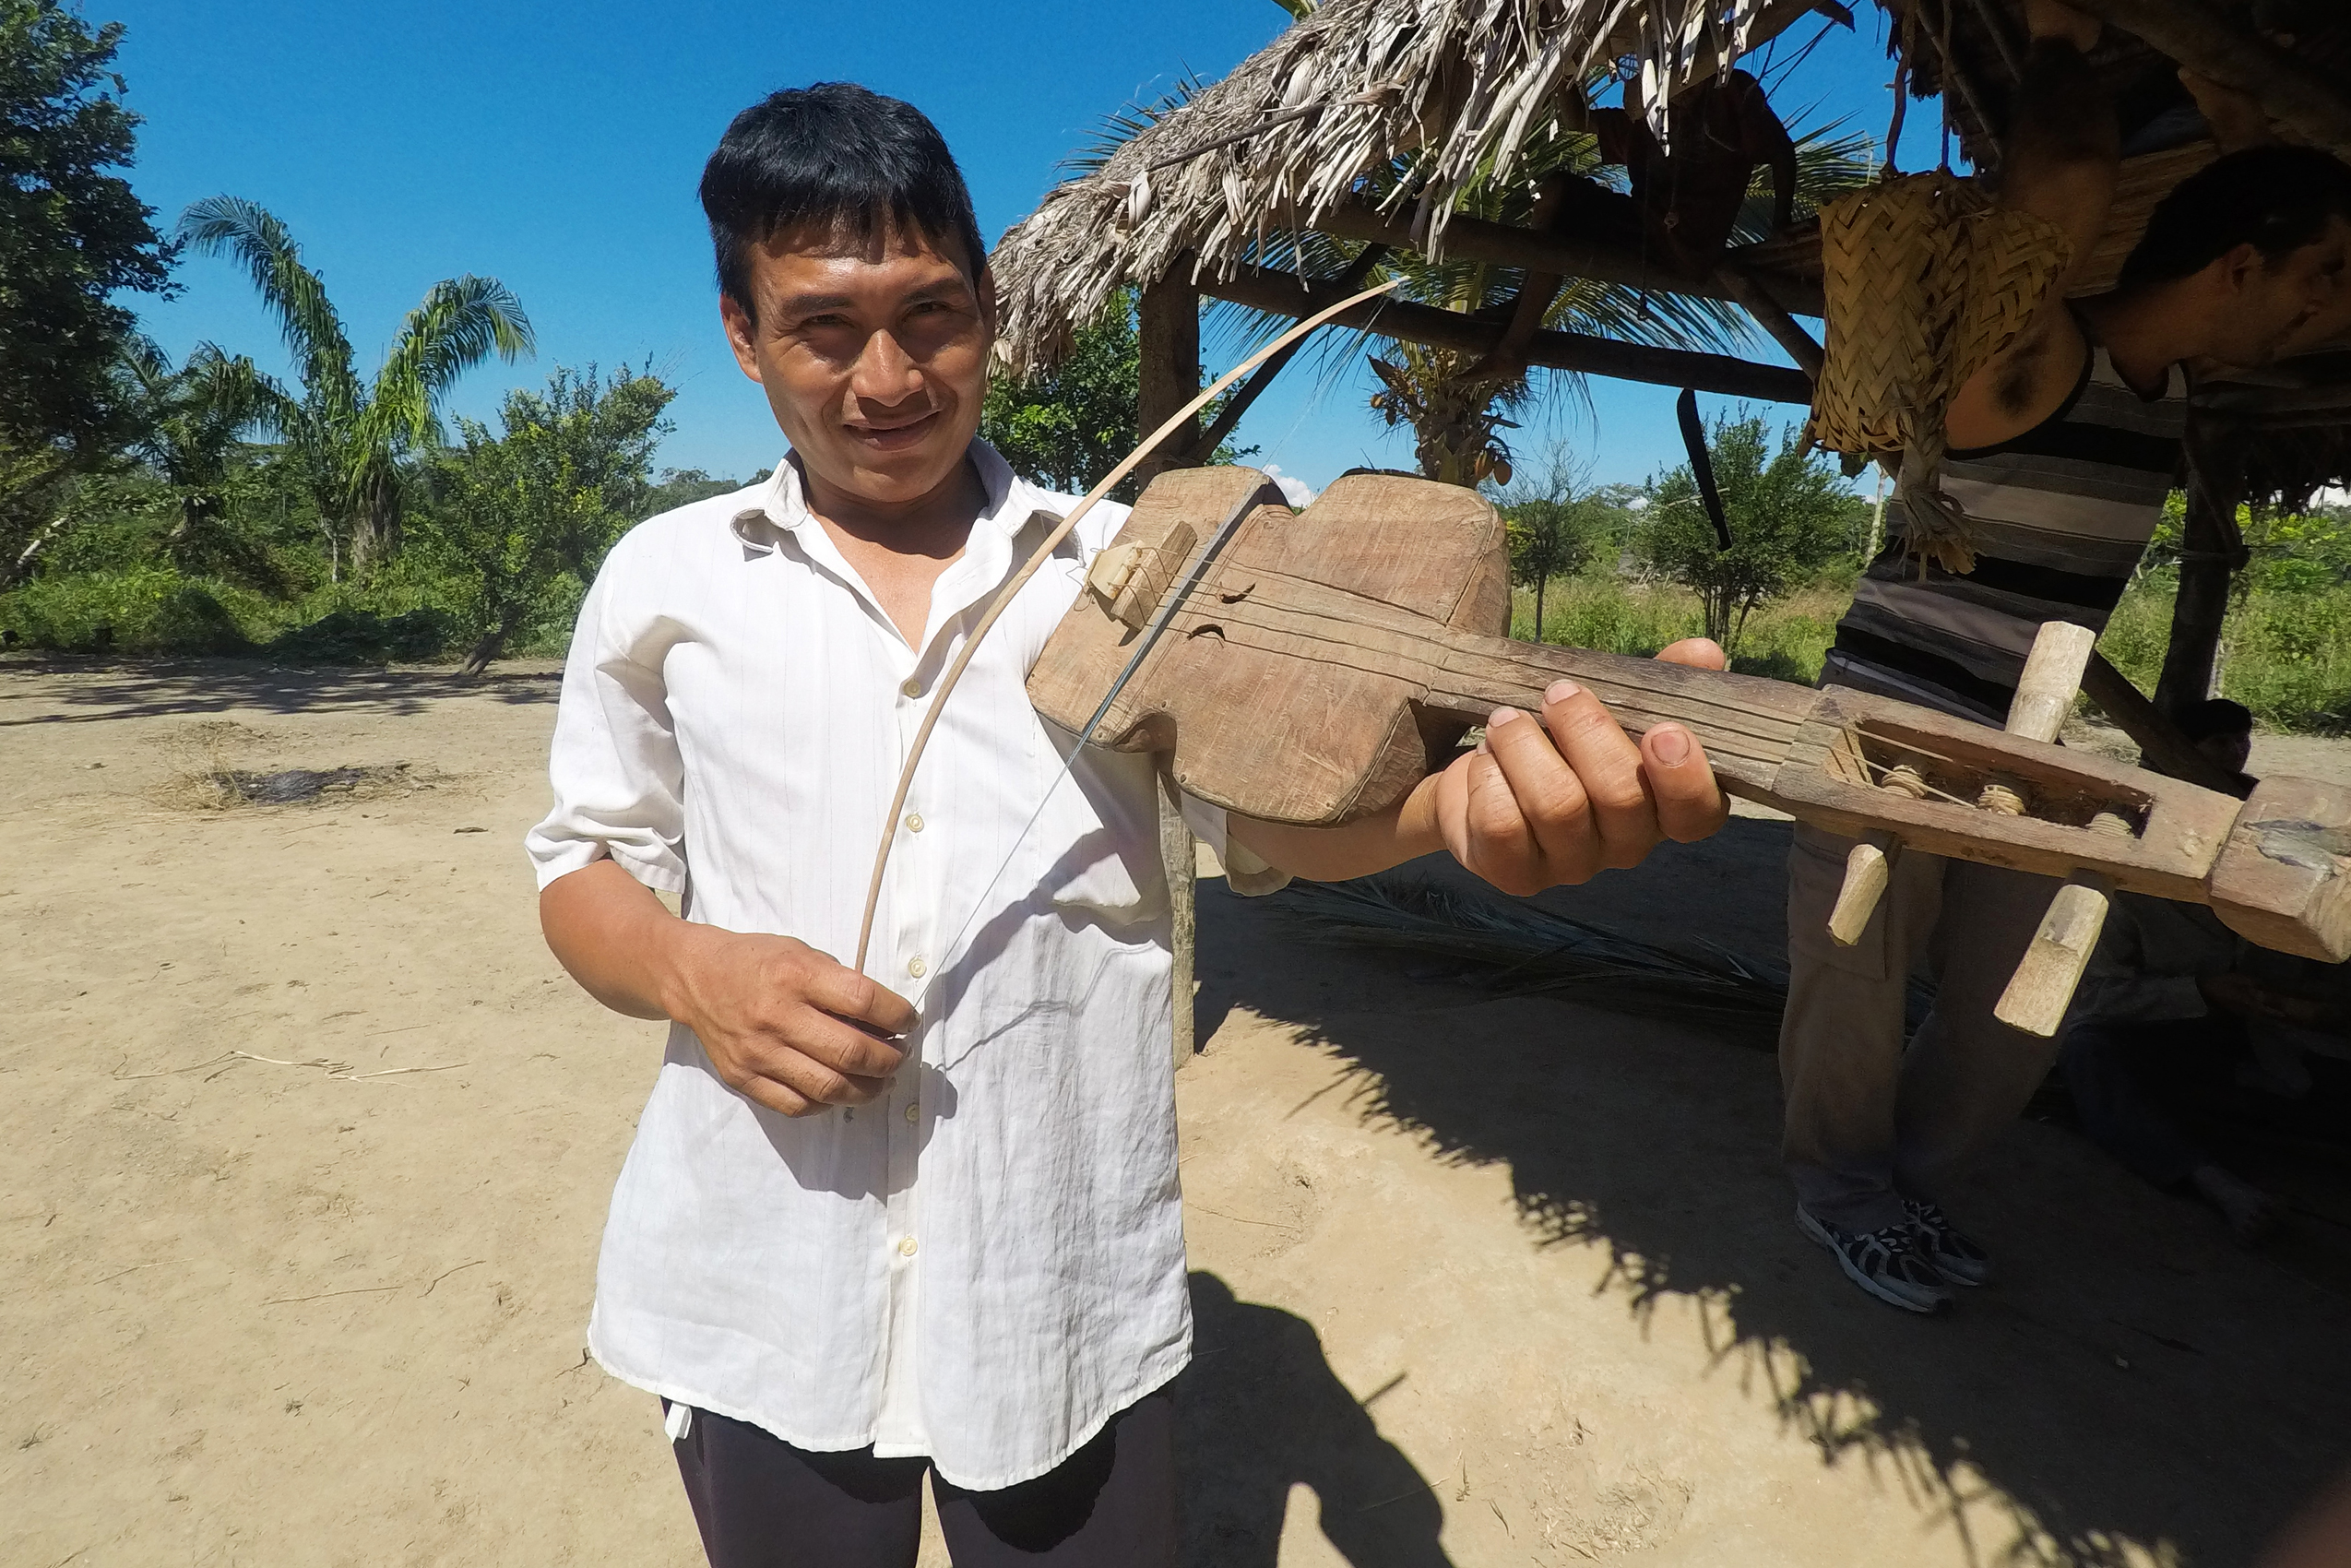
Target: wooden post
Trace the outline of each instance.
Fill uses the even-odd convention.
[[[2141,765],[2216,791],[2235,792],[2238,781],[2198,751],[2177,726],[2103,656],[2094,652],[2083,674],[2083,693],[2141,748]]]
[[[2200,411],[2191,411],[2187,437],[2189,469],[2182,559],[2169,641],[2155,694],[2155,706],[2172,719],[2209,695],[2226,612],[2233,571],[2243,563],[2244,548],[2235,516],[2243,493],[2245,455],[2241,431]]]
[[[1142,434],[1154,430],[1200,392],[1199,296],[1187,279],[1173,269],[1142,289],[1138,304],[1139,374],[1137,427]],[[1196,418],[1170,436],[1167,444],[1146,458],[1135,472],[1143,486],[1166,468],[1190,465],[1200,428]]]
[[[1194,1018],[1197,866],[1195,841],[1178,808],[1172,781],[1163,776],[1158,799],[1159,843],[1170,905],[1173,972],[1171,976],[1173,1062],[1180,1067],[1197,1051]]]

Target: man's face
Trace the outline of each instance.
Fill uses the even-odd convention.
[[[2225,303],[2215,322],[2214,357],[2236,366],[2258,365],[2274,361],[2308,325],[2334,307],[2345,290],[2346,261],[2351,259],[2351,225],[2336,217],[2315,242],[2271,260],[2248,244],[2215,261]]]
[[[764,387],[778,424],[813,479],[870,505],[887,507],[919,500],[953,478],[980,423],[994,324],[992,287],[984,278],[976,289],[957,261],[920,236],[890,234],[868,248],[823,232],[779,232],[749,254],[756,320],[732,298],[721,298],[722,315],[740,366]]]

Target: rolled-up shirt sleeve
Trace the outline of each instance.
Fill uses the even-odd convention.
[[[1179,790],[1179,811],[1194,837],[1207,843],[1224,871],[1229,890],[1245,897],[1260,897],[1282,890],[1291,881],[1290,874],[1271,866],[1246,848],[1230,838],[1228,828],[1228,814],[1224,809]]]
[[[583,602],[566,661],[551,754],[552,810],[525,839],[540,888],[608,855],[643,884],[660,890],[682,894],[685,885],[682,760],[658,659],[617,604],[623,552],[616,549]]]

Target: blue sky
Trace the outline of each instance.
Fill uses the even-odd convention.
[[[1032,208],[1104,113],[1164,92],[1185,69],[1212,80],[1279,33],[1288,18],[1272,0],[1197,0],[1155,6],[909,0],[887,7],[580,1],[564,6],[382,0],[363,6],[270,0],[83,0],[89,17],[127,25],[119,65],[144,125],[134,185],[167,225],[190,200],[224,192],[260,202],[287,221],[324,279],[366,364],[433,280],[469,271],[502,278],[522,299],[540,337],[536,361],[474,371],[452,400],[454,410],[486,418],[508,386],[536,383],[556,364],[648,362],[681,388],[661,464],[741,476],[774,462],[782,445],[757,388],[741,377],[720,339],[695,181],[733,112],[777,87],[847,77],[917,103],[938,123],[966,170],[984,232],[992,238]],[[1358,356],[1350,371],[1317,377],[1304,359],[1253,410],[1239,436],[1267,462],[1316,485],[1359,462],[1410,467],[1409,444],[1382,430]],[[1669,390],[1593,380],[1589,411],[1555,384],[1517,438],[1524,452],[1563,437],[1590,464],[1595,481],[1638,481],[1680,457]],[[177,356],[206,338],[281,369],[276,331],[231,263],[192,255],[179,268],[180,298],[141,304],[147,328]],[[1838,118],[1882,135],[1890,101],[1876,6],[1861,6],[1862,35],[1832,34],[1773,95],[1791,124]],[[1902,149],[1905,168],[1933,161],[1935,113],[1914,105]],[[1778,45],[1784,56],[1817,30],[1808,19]]]

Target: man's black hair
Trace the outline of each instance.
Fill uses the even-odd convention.
[[[2244,705],[2230,699],[2214,697],[2190,706],[2179,715],[2178,726],[2188,740],[2195,743],[2216,736],[2250,733],[2253,717]]]
[[[951,257],[950,239],[961,244],[966,273],[976,284],[986,255],[965,180],[935,125],[916,108],[853,83],[829,82],[777,92],[736,115],[706,166],[698,190],[712,234],[719,291],[754,315],[747,252],[782,230],[806,225],[827,228],[837,237],[872,246],[893,231],[916,233]]]
[[[2125,288],[2192,276],[2241,244],[2250,244],[2270,262],[2319,239],[2332,218],[2351,219],[2351,168],[2326,151],[2272,144],[2226,155],[2181,183],[2155,208],[2144,234],[2125,263],[2117,285]]]

